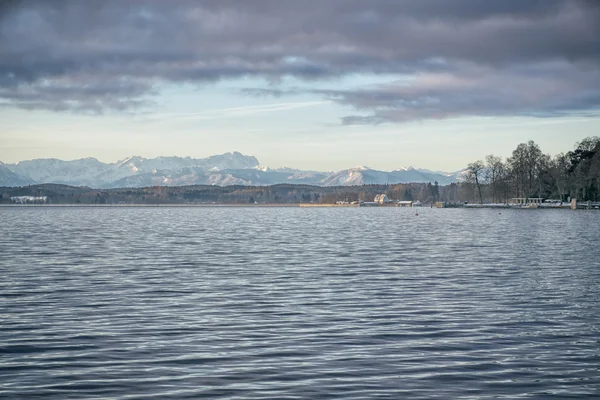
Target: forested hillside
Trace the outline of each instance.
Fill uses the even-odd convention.
[[[254,203],[263,204],[290,203],[309,203],[326,204],[338,201],[372,201],[377,193],[386,193],[389,198],[397,200],[444,201],[457,201],[468,194],[458,183],[444,187],[433,184],[413,183],[411,184],[383,185],[369,185],[346,187],[325,187],[302,185],[291,185],[285,184],[269,186],[193,186],[167,187],[163,186],[140,188],[98,189],[51,184],[35,185],[18,188],[6,187],[0,189],[0,203],[11,203],[12,196],[47,196],[50,204],[209,204],[213,203],[232,204]]]

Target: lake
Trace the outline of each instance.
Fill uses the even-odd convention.
[[[378,399],[597,399],[600,381],[600,212],[595,211],[396,208],[266,208],[179,207],[175,208],[1,207],[0,220],[0,397],[10,399]]]

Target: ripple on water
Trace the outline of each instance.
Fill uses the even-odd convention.
[[[600,214],[549,210],[525,212],[514,211],[421,209],[418,219],[410,209],[176,208],[1,208],[0,219],[3,236],[0,245],[0,398],[184,399],[189,398],[281,399],[330,398],[359,399],[386,398],[444,399],[595,398],[600,386],[600,314],[600,252],[595,239],[600,236]]]

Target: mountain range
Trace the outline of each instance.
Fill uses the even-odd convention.
[[[198,184],[223,186],[234,185],[258,186],[285,183],[324,186],[345,186],[371,184],[389,184],[419,182],[438,182],[441,186],[462,180],[464,170],[453,173],[447,173],[410,167],[389,171],[381,171],[362,166],[334,172],[307,171],[289,168],[280,168],[274,169],[261,165],[255,157],[233,152],[199,159],[187,157],[168,157],[146,158],[135,156],[113,163],[104,163],[94,158],[89,158],[67,161],[51,158],[22,161],[12,164],[4,164],[0,161],[0,186],[21,186],[44,183],[52,183],[100,188],[198,185]]]

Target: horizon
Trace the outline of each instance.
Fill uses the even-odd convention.
[[[337,172],[359,164],[387,172],[408,165],[435,171],[457,171],[491,153],[506,159],[518,144],[532,139],[550,156],[573,149],[575,142],[597,134],[600,123],[600,38],[598,34],[600,7],[589,1],[514,2],[499,4],[457,0],[450,6],[444,1],[394,3],[379,1],[363,3],[328,0],[315,7],[297,7],[298,3],[261,1],[179,2],[174,7],[158,1],[148,0],[129,5],[110,0],[100,3],[12,1],[0,7],[0,161],[9,164],[37,158],[72,160],[91,157],[110,164],[134,154],[147,158],[163,156],[202,158],[232,151],[254,156],[266,167]]]

